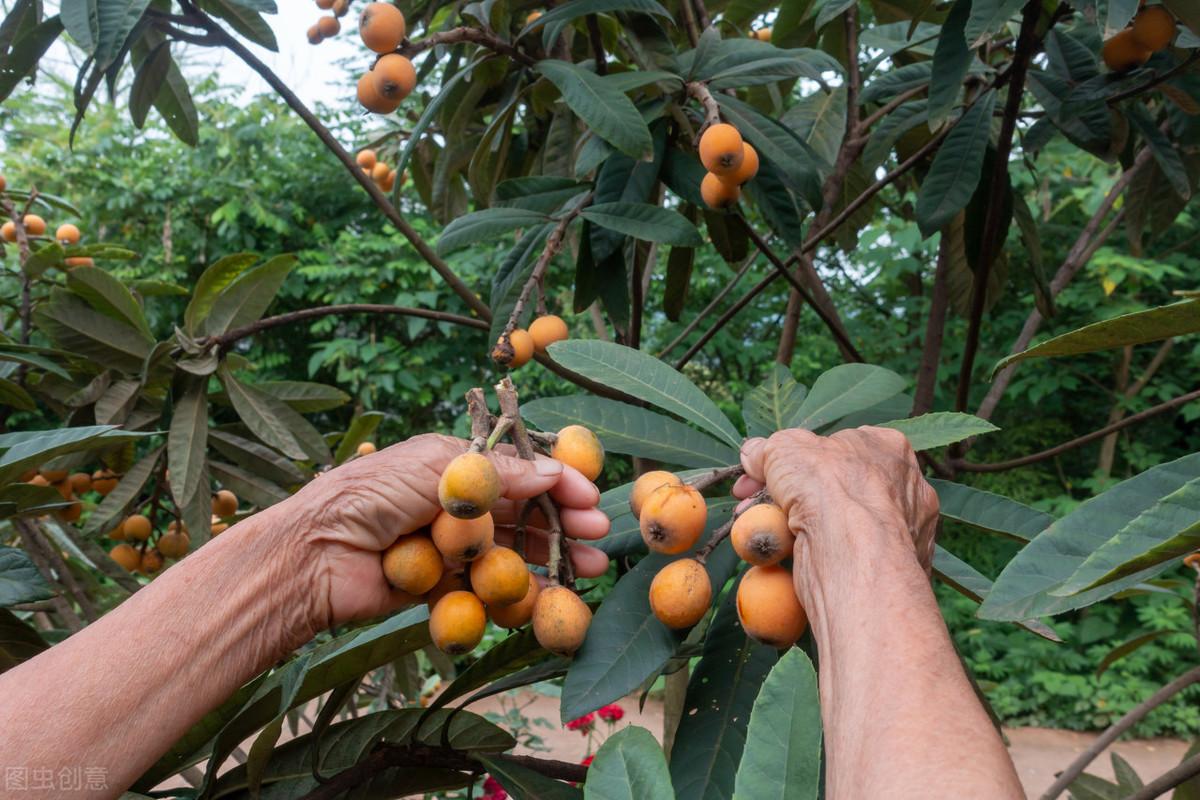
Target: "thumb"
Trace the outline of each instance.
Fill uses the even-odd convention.
[[[756,437],[744,440],[740,454],[740,462],[747,476],[760,483],[765,483],[766,478],[765,474],[764,455],[767,439]]]
[[[548,491],[557,484],[563,474],[563,464],[555,459],[539,455],[532,461],[493,452],[491,457],[500,477],[501,485],[501,496],[515,500],[531,498]]]

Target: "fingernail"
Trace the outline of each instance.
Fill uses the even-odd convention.
[[[563,469],[562,463],[554,459],[539,459],[535,461],[535,471],[540,476],[546,477],[555,476],[561,474]]]

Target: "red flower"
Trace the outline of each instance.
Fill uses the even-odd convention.
[[[489,775],[482,786],[485,793],[482,800],[506,800],[508,796],[499,781]]]
[[[624,712],[622,708],[616,704],[610,704],[599,709],[598,714],[602,720],[611,724],[616,722],[623,718]]]
[[[591,731],[594,725],[595,713],[589,713],[581,717],[568,722],[566,726],[568,730],[577,731],[581,732],[581,734],[586,735]]]
[[[594,759],[594,755],[589,755],[580,762],[582,766],[590,766]]]

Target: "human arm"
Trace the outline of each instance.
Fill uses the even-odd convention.
[[[89,768],[106,770],[108,790],[96,796],[117,797],[200,718],[249,679],[333,624],[376,616],[398,607],[408,599],[388,588],[380,567],[380,552],[399,536],[425,526],[438,514],[437,480],[446,463],[466,449],[465,441],[423,435],[322,475],[292,497],[239,523],[168,570],[99,621],[0,677],[0,766],[33,769]],[[595,507],[598,490],[577,472],[549,459],[528,462],[497,454],[492,456],[502,481],[502,501],[493,509],[499,540],[510,537],[517,510],[513,502],[549,491],[562,507],[562,522],[573,538],[597,538],[607,532],[608,521]],[[579,575],[595,576],[607,568],[607,557],[591,547],[574,545],[571,558]],[[544,538],[531,532],[530,554],[545,553]],[[57,793],[29,791],[22,798],[54,797]]]
[[[821,436],[795,429],[748,441],[741,452],[746,475],[735,485],[735,494],[744,499],[764,487],[785,511],[795,534],[794,579],[797,593],[808,614],[819,655],[819,682],[827,759],[827,797],[831,800],[866,798],[1020,798],[1024,796],[1009,755],[972,689],[955,652],[928,580],[938,511],[937,497],[924,478],[904,435],[888,429],[865,428]]]

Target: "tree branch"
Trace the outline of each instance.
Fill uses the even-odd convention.
[[[1117,422],[1065,443],[1043,451],[1012,460],[988,464],[955,460],[951,462],[955,468],[969,472],[982,472],[986,473],[1004,471],[1043,461],[1102,438],[1110,434],[1158,415],[1180,407],[1192,401],[1200,398],[1200,390],[1195,390],[1125,418]]]
[[[1040,800],[1054,800],[1074,781],[1093,760],[1124,733],[1153,710],[1181,691],[1200,681],[1200,667],[1195,667],[1161,688],[1140,704],[1132,709],[1106,730],[1060,774],[1054,783],[1041,795]],[[1144,796],[1148,798],[1159,796],[1157,793]],[[1198,757],[1185,762],[1196,761]]]
[[[705,113],[705,122],[696,133],[696,139],[697,145],[702,135],[707,128],[720,122],[720,111],[719,106],[705,83],[696,81],[686,83],[686,92],[688,96],[697,100],[703,108]]]
[[[1011,152],[1028,66],[1038,48],[1039,40],[1036,31],[1042,8],[1041,0],[1029,0],[1025,6],[1011,69],[1007,98],[996,150],[979,250],[979,261],[974,271],[972,299],[967,334],[960,366],[955,409],[964,412],[968,404],[975,359],[977,354],[991,268],[1005,236],[1003,206]]]
[[[237,39],[206,15],[195,12],[198,26],[202,27],[268,83],[303,120],[369,195],[374,203],[459,297],[486,322],[491,320],[491,312],[487,305],[462,281],[448,264],[440,258],[392,204],[384,194],[324,125],[274,72]]]
[[[471,27],[464,26],[430,35],[420,40],[403,42],[397,52],[409,58],[440,45],[449,45],[467,42],[482,46],[498,54],[510,58],[526,67],[533,67],[537,62],[509,43],[504,41],[491,32]]]
[[[602,76],[608,74],[608,66],[602,36],[596,14],[587,14],[585,20],[595,61],[596,74]]]
[[[938,368],[940,360],[948,307],[949,237],[943,237],[940,242],[922,351],[922,356],[918,371],[913,405],[910,416],[917,416],[932,410],[934,397],[936,393]]]
[[[208,342],[215,344],[221,350],[226,350],[235,342],[266,330],[320,317],[361,313],[418,317],[440,322],[445,322],[486,331],[490,325],[479,319],[436,310],[380,304],[342,304],[309,308],[261,319],[218,336],[210,337]]]
[[[736,286],[753,265],[757,255],[757,250],[745,258],[732,278],[718,293],[709,304],[696,315],[680,333],[657,354],[657,358],[663,358],[683,341],[720,303]]]

